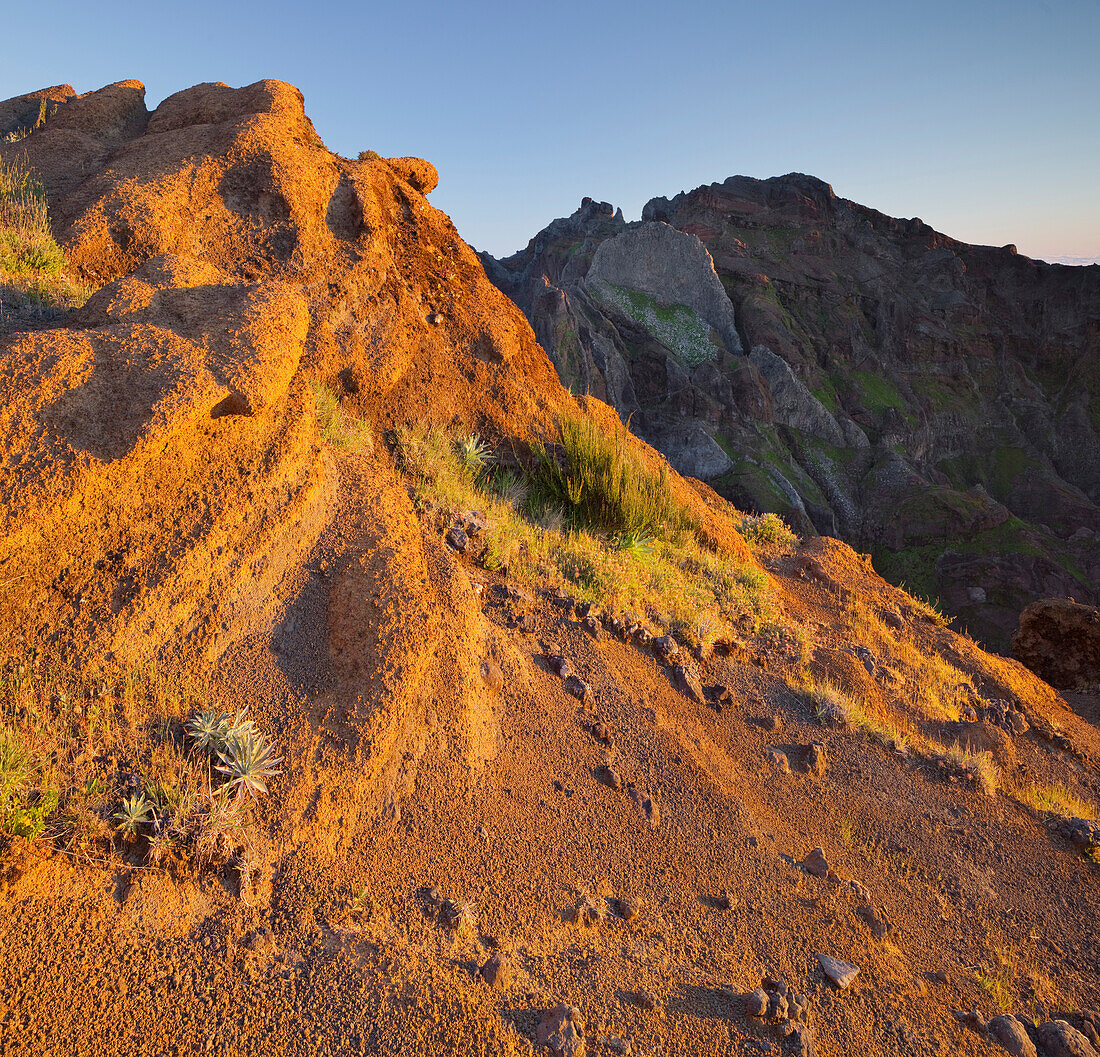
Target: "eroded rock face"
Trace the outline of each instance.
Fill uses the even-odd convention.
[[[355,398],[353,411],[383,428],[434,417],[485,432],[520,434],[547,420],[567,396],[519,310],[487,280],[476,256],[425,197],[439,179],[431,163],[413,158],[348,161],[329,153],[313,130],[296,87],[272,80],[237,89],[213,82],[176,93],[149,113],[140,81],[123,81],[81,96],[65,85],[0,103],[0,127],[33,128],[20,142],[0,144],[0,159],[25,158],[45,182],[54,230],[79,276],[98,290],[61,328],[0,335],[0,581],[5,582],[0,650],[61,641],[87,656],[144,649],[210,659],[269,617],[282,577],[309,550],[331,513],[333,470],[321,453],[308,374]]]
[[[1065,690],[1095,689],[1100,683],[1100,608],[1078,604],[1071,599],[1043,599],[1028,606],[1020,616],[1019,624],[1012,641],[1012,651],[1015,657],[1054,687]]]
[[[915,220],[895,219],[836,196],[827,183],[792,173],[763,182],[739,176],[645,206],[642,222],[628,225],[610,205],[590,202],[538,234],[525,250],[499,262],[484,257],[490,277],[524,309],[564,381],[608,401],[682,472],[699,476],[742,509],[778,511],[800,532],[836,535],[873,554],[882,573],[942,602],[974,634],[1005,650],[1022,607],[1037,598],[1063,594],[1100,605],[1100,440],[1094,409],[1100,402],[1100,267],[1069,268],[1028,260],[1011,248],[966,246]],[[713,288],[701,270],[643,267],[614,272],[616,286],[637,290],[633,313],[594,295],[589,278],[615,247],[643,243],[664,226],[694,237],[706,249],[732,308],[739,341],[726,338],[712,356],[692,359],[661,333],[650,305],[693,304],[684,283]]]

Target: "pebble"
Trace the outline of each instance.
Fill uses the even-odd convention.
[[[447,533],[445,538],[448,545],[454,550],[460,553],[465,553],[469,544],[469,539],[465,531],[461,528],[456,526],[451,528]]]
[[[784,753],[775,748],[769,748],[767,751],[768,762],[781,773],[788,774],[791,770],[788,758]]]
[[[805,764],[807,772],[820,777],[825,774],[827,761],[824,745],[818,742],[813,742],[805,751]]]
[[[605,765],[600,768],[599,775],[601,782],[614,790],[621,790],[623,785],[622,778],[614,768],[609,765]]]

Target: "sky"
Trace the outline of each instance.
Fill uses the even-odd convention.
[[[20,3],[2,15],[8,46],[0,68],[0,99],[63,82],[85,92],[128,77],[145,82],[148,106],[198,82],[220,80],[237,87],[265,77],[291,81],[303,91],[309,116],[330,149],[351,157],[368,148],[387,156],[420,155],[437,165],[441,183],[431,197],[472,245],[501,256],[520,248],[553,218],[570,214],[585,195],[619,205],[634,220],[647,200],[741,174],[762,178],[797,171],[821,177],[840,195],[899,217],[917,217],[957,239],[991,245],[1014,243],[1027,256],[1078,262],[1100,261],[1100,0],[905,2],[650,0],[404,2],[192,0],[186,4],[52,0],[47,9]]]

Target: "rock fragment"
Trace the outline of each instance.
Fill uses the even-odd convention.
[[[536,1030],[536,1040],[538,1045],[546,1047],[554,1057],[585,1057],[586,1047],[584,1036],[585,1023],[579,1009],[564,1005],[560,1005],[543,1012]]]
[[[842,990],[849,987],[859,973],[858,967],[837,958],[819,953],[818,960],[825,974]]]
[[[770,764],[778,771],[785,774],[790,773],[791,770],[788,757],[781,751],[773,747],[767,750],[767,757]]]
[[[565,690],[586,704],[592,700],[592,691],[590,685],[575,675],[571,674],[564,679],[563,684]]]
[[[512,975],[510,961],[498,952],[494,952],[480,968],[479,972],[481,977],[490,987],[500,990],[506,990],[510,985]]]
[[[804,870],[812,876],[823,878],[827,877],[829,870],[829,865],[821,847],[815,847],[805,856],[801,864]]]
[[[987,1029],[1006,1051],[1014,1057],[1037,1057],[1037,1050],[1020,1021],[1010,1015],[1001,1014],[993,1017],[988,1024]]]
[[[678,665],[673,668],[672,673],[673,682],[687,697],[698,703],[704,703],[705,699],[698,679],[691,669],[682,665]]]
[[[445,538],[448,545],[457,552],[464,553],[467,549],[469,545],[469,538],[466,532],[461,527],[455,526],[448,531]]]
[[[805,749],[804,760],[806,772],[820,777],[825,774],[827,762],[824,745],[819,742],[813,742]]]

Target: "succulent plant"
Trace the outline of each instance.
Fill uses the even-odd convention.
[[[255,734],[255,727],[251,720],[246,718],[246,709],[242,709],[234,716],[209,710],[200,713],[188,723],[188,732],[195,741],[197,749],[206,750],[220,754],[230,738]]]
[[[253,796],[267,792],[266,780],[281,773],[276,767],[283,759],[274,757],[275,747],[248,722],[227,735],[223,749],[218,751],[218,756],[222,762],[216,766],[216,770],[227,775],[226,785],[240,797],[246,792]]]
[[[493,458],[489,444],[481,439],[478,435],[475,434],[458,440],[457,453],[464,470],[472,476],[476,476]]]
[[[140,825],[150,821],[154,807],[153,802],[147,799],[143,793],[138,793],[123,799],[120,810],[114,813],[113,818],[119,822],[119,830],[128,837],[133,838],[136,834]]]

